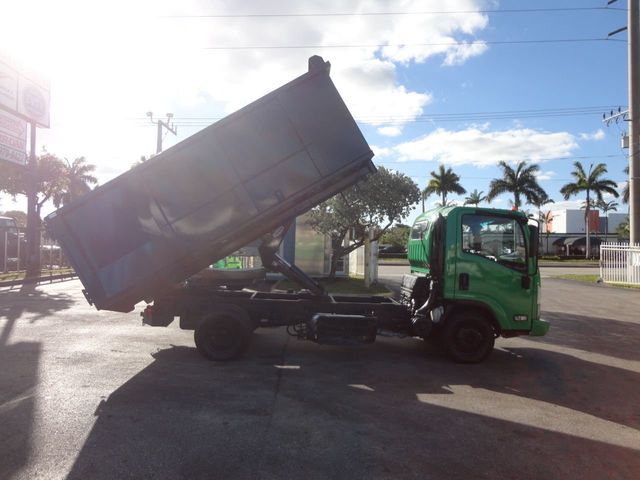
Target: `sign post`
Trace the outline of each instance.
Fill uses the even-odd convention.
[[[0,162],[8,162],[26,169],[26,180],[25,191],[27,198],[27,230],[26,234],[27,246],[27,276],[37,275],[40,269],[40,220],[37,208],[37,171],[36,148],[36,126],[50,128],[50,92],[49,83],[37,74],[0,57]],[[25,149],[27,121],[30,125],[30,145],[29,160],[27,161]]]

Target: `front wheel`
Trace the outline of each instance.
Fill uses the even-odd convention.
[[[199,352],[205,357],[210,360],[217,361],[225,361],[235,359],[241,356],[248,346],[251,338],[252,331],[243,319],[227,315],[215,315],[203,321],[196,329],[194,333],[195,344]]]
[[[494,329],[488,320],[482,316],[467,311],[465,312],[455,313],[448,319],[440,338],[443,347],[450,357],[455,361],[459,363],[478,363],[484,360],[493,350],[495,340]]]

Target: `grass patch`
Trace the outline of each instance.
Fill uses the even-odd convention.
[[[10,272],[4,273],[0,273],[0,281],[9,281],[24,280],[26,271],[22,270],[23,271]],[[51,275],[68,274],[73,272],[73,268],[63,268],[61,269],[44,269],[40,271],[39,277],[47,277]]]
[[[552,277],[552,278],[556,278],[572,280],[581,282],[586,283],[597,283],[599,279],[599,275],[591,274],[565,274]],[[622,288],[640,289],[640,286],[630,284],[620,283],[606,283],[605,285]]]
[[[330,294],[357,294],[380,295],[388,295],[393,294],[383,284],[375,284],[367,289],[364,285],[364,279],[351,277],[340,277],[333,279],[319,279],[318,281]],[[298,290],[303,287],[285,278],[274,285],[274,289],[283,290]]]
[[[596,274],[563,274],[552,277],[554,278],[558,278],[578,281],[586,283],[596,283],[600,277]]]
[[[408,260],[405,255],[405,257],[384,257],[386,258],[379,257],[378,260],[378,264],[382,265],[387,264],[403,264],[409,265],[409,261]]]
[[[598,263],[598,259],[573,258],[560,257],[554,256],[543,256],[539,258],[539,262],[542,263],[548,262],[549,263],[558,263],[579,264],[589,264]]]

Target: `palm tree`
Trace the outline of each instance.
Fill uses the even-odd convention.
[[[97,178],[91,173],[95,171],[95,165],[86,163],[85,157],[79,157],[70,162],[65,158],[65,167],[66,187],[53,199],[56,207],[70,203],[77,198],[85,194],[91,190],[91,185],[97,184]]]
[[[616,183],[608,179],[601,178],[607,171],[607,166],[603,163],[599,163],[594,167],[592,163],[587,174],[583,166],[578,160],[574,164],[575,170],[571,173],[576,182],[565,184],[560,191],[566,201],[572,196],[586,191],[585,212],[586,253],[586,258],[590,257],[590,235],[589,214],[592,202],[591,194],[594,193],[598,201],[602,201],[603,192],[613,195],[616,199],[619,195],[615,188]]]
[[[542,207],[547,204],[551,203],[555,203],[553,199],[552,199],[543,191],[544,195],[531,202],[533,206],[537,207],[538,213],[538,220],[540,223],[545,225],[545,231],[547,226],[546,220],[547,216],[542,213]],[[539,245],[542,245],[542,236],[543,230],[541,227],[539,230]],[[548,244],[547,246],[547,253],[548,251]],[[548,234],[547,239],[548,241]]]
[[[596,207],[600,209],[603,213],[605,217],[605,242],[606,240],[606,236],[609,232],[608,231],[608,212],[613,212],[617,211],[618,203],[614,201],[604,202],[606,201],[602,200],[597,202]]]
[[[478,190],[474,188],[474,191],[470,193],[468,197],[465,198],[464,206],[465,205],[473,205],[477,207],[479,203],[483,202],[486,198],[487,197],[483,195],[483,191],[478,192]]]
[[[422,209],[422,213],[425,213],[425,202],[429,196],[426,192],[426,189],[421,192],[421,199]]]
[[[491,201],[499,195],[508,192],[513,193],[514,199],[513,204],[515,209],[519,209],[522,204],[521,200],[523,196],[530,204],[539,204],[544,199],[548,198],[548,196],[538,183],[535,174],[540,170],[537,164],[528,165],[526,161],[518,162],[515,170],[504,161],[500,161],[498,165],[503,169],[503,177],[500,179],[495,179],[491,181],[487,200]]]
[[[627,181],[623,189],[622,194],[622,201],[625,205],[629,203],[629,179],[627,179]],[[625,166],[624,172],[627,176],[628,178],[629,172],[629,166]]]
[[[466,193],[466,190],[459,184],[460,177],[453,172],[451,168],[445,169],[444,165],[440,165],[438,172],[432,171],[430,176],[432,177],[423,193],[427,197],[433,193],[436,193],[440,195],[442,200],[440,205],[447,206],[447,193],[455,193],[461,195]]]
[[[554,216],[552,209],[545,212],[541,212],[540,217],[541,222],[544,226],[544,231],[546,238],[546,245],[545,254],[549,254],[549,237],[550,233],[552,233],[549,227],[553,220]]]

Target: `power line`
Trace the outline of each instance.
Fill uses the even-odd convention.
[[[566,7],[564,8],[532,8],[510,9],[498,9],[439,11],[426,11],[404,12],[395,11],[391,12],[337,12],[325,13],[321,12],[299,13],[260,13],[238,14],[205,14],[183,15],[159,15],[155,18],[188,19],[196,19],[200,18],[211,19],[248,18],[279,18],[320,17],[375,16],[440,15],[450,14],[454,15],[459,14],[468,14],[521,13],[547,13],[566,12],[589,11],[627,11],[627,8],[605,7]]]
[[[524,40],[487,41],[453,42],[413,43],[383,44],[350,44],[316,45],[257,45],[235,46],[217,46],[199,47],[203,50],[215,51],[220,50],[261,50],[270,49],[274,50],[283,49],[329,49],[352,48],[410,47],[451,46],[466,46],[466,47],[478,45],[516,45],[539,44],[558,44],[581,43],[606,42],[624,43],[626,46],[626,40],[610,38],[568,38],[564,39],[546,39]]]
[[[593,159],[600,158],[598,159],[609,158],[618,158],[624,155],[620,154],[609,154],[605,155],[600,155],[578,156],[572,156],[556,157],[545,159],[543,161],[568,160],[578,160]],[[416,163],[425,162],[425,160],[417,160],[395,161],[389,161],[381,160],[376,163],[399,164]]]
[[[369,115],[356,118],[359,123],[387,124],[398,123],[450,122],[458,122],[537,118],[569,117],[573,116],[600,115],[603,110],[618,108],[609,105],[602,106],[570,107],[550,109],[532,109],[474,112],[446,113],[439,114],[437,113],[414,116],[410,115]],[[179,117],[173,117],[176,124],[184,126],[206,126],[221,119],[223,117]],[[144,120],[139,117],[132,120]]]

